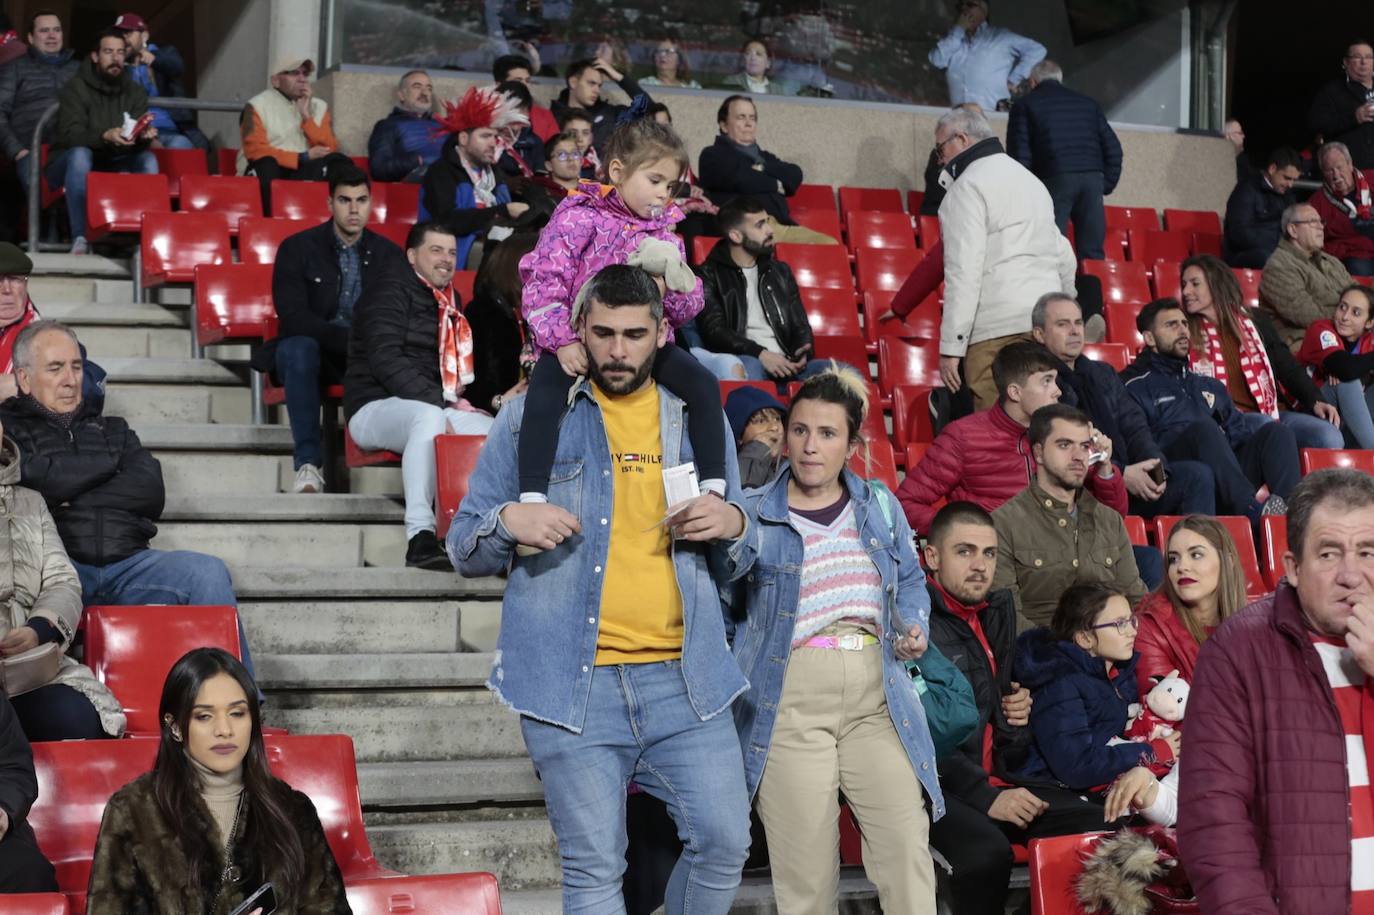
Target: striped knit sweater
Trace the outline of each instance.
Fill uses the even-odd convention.
[[[791,521],[803,538],[804,558],[801,574],[800,592],[792,644],[795,648],[830,625],[839,622],[851,622],[875,633],[879,631],[884,603],[879,572],[865,550],[857,528],[852,500],[831,524],[823,526],[795,512],[790,513]]]

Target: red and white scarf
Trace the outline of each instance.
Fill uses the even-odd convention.
[[[420,279],[433,294],[439,307],[438,336],[439,367],[445,403],[457,403],[461,398],[463,387],[475,380],[475,368],[473,339],[470,325],[457,306],[457,295],[451,284],[442,290],[433,286],[421,276]]]
[[[1248,388],[1255,400],[1260,412],[1274,419],[1278,419],[1278,392],[1270,362],[1258,331],[1248,316],[1238,315],[1241,332],[1239,347],[1239,361]],[[1203,354],[1193,350],[1190,360],[1192,370],[1203,375],[1209,375],[1224,385],[1228,384],[1226,362],[1219,333],[1215,324],[1204,319],[1200,322],[1206,335],[1206,349]]]
[[[1356,168],[1352,168],[1355,186],[1351,195],[1339,198],[1324,188],[1323,191],[1328,199],[1355,222],[1368,222],[1374,215],[1374,195],[1363,172]]]

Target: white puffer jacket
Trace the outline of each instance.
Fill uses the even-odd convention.
[[[963,356],[970,344],[1030,331],[1032,306],[1043,293],[1055,291],[1077,296],[1074,278],[1077,264],[1072,248],[1056,226],[1052,201],[1042,181],[1003,151],[997,138],[988,138],[965,151],[940,178],[943,185],[955,176],[938,211],[945,257],[945,291],[939,351],[943,356]]]

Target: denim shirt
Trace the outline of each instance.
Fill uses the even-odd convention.
[[[518,500],[517,451],[524,396],[513,399],[497,414],[447,538],[447,549],[459,572],[468,577],[508,573],[495,661],[487,685],[501,701],[520,714],[581,733],[594,672],[601,599],[601,578],[608,554],[614,493],[612,461],[603,418],[586,380],[576,387],[573,401],[561,421],[547,499],[580,519],[581,531],[555,548],[526,558],[514,554],[516,542],[498,516],[506,506]],[[723,606],[728,570],[754,551],[754,525],[748,523],[740,540],[707,544],[674,540],[673,559],[683,606],[684,638],[681,668],[692,707],[703,722],[721,713],[749,686],[726,642]],[[665,467],[693,461],[682,401],[660,385],[661,436]],[[743,511],[733,439],[726,428],[727,497]]]
[[[955,25],[928,55],[929,62],[938,69],[945,69],[951,106],[976,101],[986,113],[994,111],[999,101],[1009,97],[1007,83],[1019,84],[1025,80],[1034,66],[1046,57],[1047,50],[1040,43],[984,21],[970,38],[963,27]]]
[[[757,546],[748,545],[731,574],[744,577],[746,622],[735,632],[734,653],[753,688],[735,707],[734,714],[745,760],[746,784],[752,799],[760,781],[769,749],[790,654],[804,558],[803,538],[790,521],[788,498],[789,465],[767,486],[745,492],[751,528],[757,528]],[[890,527],[867,482],[846,468],[842,478],[853,502],[856,526],[880,575],[887,609],[880,622],[885,696],[892,721],[918,778],[930,798],[933,820],[945,815],[945,804],[938,779],[935,750],[921,702],[905,665],[895,657],[895,641],[915,624],[929,635],[930,600],[909,527],[893,496],[893,521]],[[901,632],[893,631],[891,620],[900,620]]]

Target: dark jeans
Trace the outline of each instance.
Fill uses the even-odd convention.
[[[87,226],[86,188],[88,175],[92,171],[156,174],[159,168],[151,149],[134,147],[120,153],[96,152],[87,147],[73,147],[49,159],[46,173],[48,184],[54,190],[66,188],[65,200],[73,238],[86,236]]]
[[[951,882],[955,903],[952,909],[960,915],[1004,915],[1013,860],[1011,845],[1027,843],[1029,839],[1073,834],[1109,828],[1103,821],[1103,807],[1068,790],[1049,788],[1031,788],[1031,792],[1048,804],[1050,808],[1034,820],[1028,829],[993,820],[959,798],[946,793],[946,814],[931,826],[930,843],[949,863],[953,871]]]
[[[98,714],[88,698],[66,684],[53,683],[13,698],[11,702],[25,734],[30,742],[77,739],[98,739],[106,736]]]
[[[1137,567],[1138,574],[1148,589],[1153,590],[1162,583],[1164,576],[1164,559],[1160,550],[1149,546],[1133,545],[1133,552]]]
[[[332,153],[317,159],[305,159],[303,152],[296,169],[286,169],[270,156],[249,161],[246,173],[257,176],[260,182],[264,215],[271,215],[271,201],[270,188],[272,180],[326,180],[330,167],[338,167],[342,163],[353,164],[349,158],[338,153]]]
[[[1211,419],[1193,422],[1163,450],[1170,460],[1190,460],[1202,462],[1212,469],[1216,485],[1216,511],[1222,514],[1255,516],[1258,508],[1254,498],[1258,486],[1267,485],[1272,493],[1287,498],[1299,481],[1299,460],[1293,430],[1279,422],[1268,422],[1255,429],[1249,440],[1240,449],[1233,449],[1221,428]]]
[[[321,422],[321,387],[341,383],[345,361],[332,353],[323,353],[318,340],[307,336],[292,336],[278,340],[275,355],[276,373],[285,389],[285,402],[293,439],[293,466],[297,470],[307,463],[318,467],[323,465]]]
[[[1353,276],[1374,276],[1374,258],[1347,258],[1343,262],[1349,273]]]
[[[20,827],[13,825],[0,841],[0,894],[39,893],[56,892],[58,888],[54,868],[37,846],[32,830],[25,824]]]
[[[1130,514],[1150,518],[1160,515],[1183,515],[1196,514],[1213,515],[1217,513],[1216,480],[1212,469],[1199,461],[1189,460],[1174,460],[1168,462],[1168,477],[1164,494],[1158,500],[1151,502],[1131,496],[1129,502]]]
[[[1077,254],[1080,259],[1103,259],[1106,227],[1103,196],[1104,178],[1102,172],[1076,172],[1045,177],[1044,182],[1053,202],[1056,222],[1061,232],[1066,232],[1069,221],[1073,221]]]

